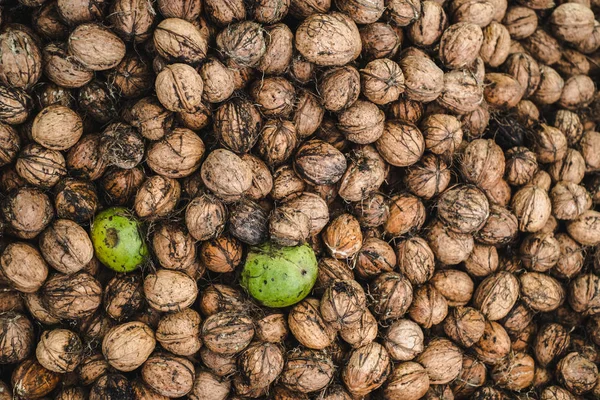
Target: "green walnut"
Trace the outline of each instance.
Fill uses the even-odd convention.
[[[292,247],[280,247],[271,243],[267,243],[258,247],[252,248],[247,257],[241,276],[241,285],[262,305],[270,307],[284,307],[292,305],[304,299],[310,292],[316,282],[318,271],[316,257],[313,250],[308,244]]]
[[[130,272],[136,269],[144,263],[148,255],[148,249],[141,228],[140,223],[127,208],[115,207],[106,209],[96,215],[91,228],[91,237],[94,247],[96,257],[105,265],[111,269],[118,272]]]

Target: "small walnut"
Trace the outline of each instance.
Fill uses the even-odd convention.
[[[167,18],[159,23],[154,30],[153,35],[153,41],[156,51],[159,55],[172,62],[179,62],[189,64],[196,64],[203,60],[206,56],[208,45],[207,41],[198,28],[191,23],[183,19],[177,18]]]
[[[92,259],[94,252],[91,241],[86,231],[79,224],[67,219],[58,219],[43,232],[40,236],[39,248],[47,262],[54,268],[60,272],[69,274],[77,272],[86,266]]]
[[[593,246],[600,243],[600,229],[597,222],[600,220],[600,212],[589,210],[583,212],[576,218],[567,224],[567,232],[579,243],[586,246]]]
[[[529,307],[536,311],[545,312],[553,311],[562,304],[565,298],[565,292],[559,281],[545,274],[536,272],[531,272],[523,274],[519,277],[521,288],[521,298]]]
[[[448,302],[441,292],[435,288],[432,284],[425,284],[414,291],[412,303],[408,311],[410,318],[416,322],[424,328],[427,329],[442,322],[446,318],[448,311]]]
[[[111,69],[118,65],[125,55],[126,48],[122,40],[110,30],[101,25],[93,23],[88,23],[77,26],[71,33],[68,40],[68,48],[71,55],[85,67],[93,71],[101,71]]]
[[[410,100],[428,102],[435,100],[441,93],[444,87],[444,73],[433,61],[428,58],[417,56],[408,56],[401,59],[399,63],[401,69],[404,75],[405,83],[405,93]]]
[[[559,61],[561,57],[561,47],[557,40],[543,29],[538,27],[533,33],[520,42],[528,52],[542,63],[547,65],[551,65]]]
[[[534,185],[527,185],[515,193],[511,203],[513,211],[519,222],[519,230],[523,232],[536,232],[543,228],[550,216],[552,207],[550,199],[546,191],[539,187]]]
[[[396,62],[386,58],[370,61],[361,71],[362,94],[374,103],[380,105],[384,105],[392,102],[398,99],[400,95],[404,92],[404,74]]]
[[[279,381],[287,388],[296,392],[307,393],[318,391],[326,387],[330,382],[334,374],[334,363],[326,353],[313,350],[302,350],[289,354]]]
[[[483,314],[475,309],[470,307],[456,307],[451,310],[444,322],[444,331],[451,339],[465,347],[471,347],[480,340],[484,333],[485,325],[485,318]]]
[[[31,143],[22,149],[15,163],[15,168],[18,174],[30,184],[44,188],[48,188],[52,187],[58,183],[62,177],[66,175],[66,162],[63,155],[60,151],[47,149],[35,143]]]
[[[382,274],[378,277],[369,285],[370,293],[373,299],[372,310],[375,314],[386,320],[390,320],[400,318],[408,311],[413,299],[413,293],[412,286],[409,281],[400,275],[394,272],[388,272]]]
[[[424,1],[421,5],[421,15],[418,20],[417,20],[408,27],[407,34],[411,41],[413,43],[418,46],[430,46],[434,44],[439,40],[447,26],[447,17],[445,12],[441,5],[434,1]]]
[[[195,301],[198,291],[196,282],[183,272],[164,269],[160,269],[155,273],[147,275],[143,283],[145,297],[151,307],[163,312],[178,311],[191,305]]]
[[[557,365],[557,371],[558,379],[567,389],[576,394],[581,395],[592,390],[596,384],[598,371],[597,366],[582,355],[576,352],[573,352],[566,355]]]
[[[369,101],[357,100],[354,104],[338,114],[338,122],[337,127],[345,136],[349,141],[360,144],[367,144],[375,142],[381,137],[384,131],[385,121],[385,115],[383,111],[378,108],[375,104]]]
[[[196,70],[187,64],[169,64],[156,77],[155,85],[156,93],[161,104],[167,109],[174,112],[186,112],[191,113],[196,111],[201,107],[202,101],[203,83],[202,79]]]
[[[141,366],[151,354],[155,346],[155,339],[153,331],[146,325],[140,322],[127,322],[111,329],[104,338],[102,344],[102,351],[109,364],[114,368],[120,371],[132,371]]]
[[[112,5],[110,10],[109,19],[113,28],[124,40],[139,43],[144,42],[150,35],[155,16],[155,11],[151,4],[142,0],[133,1],[123,0],[117,0]]]
[[[357,100],[361,90],[361,85],[359,72],[353,67],[347,66],[328,69],[324,72],[318,84],[318,90],[322,97],[323,106],[329,111],[334,112],[339,112],[351,106]]]
[[[504,360],[495,366],[491,373],[493,381],[500,387],[511,390],[523,390],[532,385],[534,378],[535,363],[532,357],[524,353],[515,353]]]
[[[422,3],[414,0],[391,0],[386,3],[386,16],[394,23],[401,27],[408,26],[412,23],[420,18],[422,10]]]
[[[252,182],[252,173],[248,165],[239,157],[232,152],[224,149],[217,149],[210,153],[205,160],[201,167],[201,174],[204,184],[219,197],[226,202],[231,202],[240,199],[244,192],[251,188]]]
[[[249,152],[256,143],[260,136],[262,121],[259,111],[259,107],[255,106],[252,102],[246,99],[237,97],[229,100],[216,110],[214,117],[214,127],[215,133],[221,143],[226,147],[235,152],[242,153]]]
[[[375,23],[364,25],[359,30],[360,36],[362,43],[362,56],[367,60],[371,60],[381,58],[388,58],[392,59],[397,53],[401,45],[403,37],[403,31],[397,27],[383,22],[375,22]]]
[[[266,50],[265,32],[260,24],[250,21],[245,21],[233,24],[227,27],[217,35],[216,42],[219,49],[224,55],[242,66],[254,67],[258,65]]]
[[[0,80],[7,86],[28,90],[40,79],[42,71],[42,54],[34,37],[25,30],[7,26],[0,35],[0,51],[2,55],[0,62]]]
[[[560,97],[558,101],[558,104],[566,109],[573,110],[588,106],[594,99],[595,92],[595,85],[593,80],[586,75],[575,75],[566,80]]]
[[[484,38],[482,30],[478,25],[467,22],[459,22],[448,27],[441,36],[439,47],[439,56],[441,61],[447,68],[456,69],[471,65],[475,60],[479,54]]]
[[[483,334],[480,340],[475,344],[473,348],[478,358],[483,362],[490,365],[496,365],[501,362],[510,353],[511,347],[511,343],[509,335],[503,327],[499,323],[491,321],[486,321]]]
[[[179,182],[175,179],[164,177],[160,175],[155,175],[145,180],[137,192],[134,203],[134,208],[137,215],[142,218],[155,219],[165,216],[173,212],[181,196],[181,188]]]
[[[12,374],[11,379],[13,390],[13,396],[36,398],[40,398],[49,394],[58,386],[61,381],[61,374],[49,370],[45,368],[33,358],[24,361],[17,365]]]
[[[481,229],[487,220],[489,213],[489,204],[485,194],[475,187],[468,185],[461,185],[447,190],[440,195],[437,203],[438,213],[438,217],[447,227],[456,232],[461,233],[471,233]]]
[[[516,6],[510,6],[507,10],[502,22],[509,32],[512,39],[517,40],[523,39],[534,33],[538,25],[538,17],[534,10],[528,7]]]
[[[455,379],[460,373],[462,365],[462,354],[459,348],[449,340],[441,338],[437,338],[430,341],[428,345],[416,360],[426,369],[431,384],[445,384]]]
[[[539,64],[540,74],[540,81],[538,87],[531,96],[532,100],[537,103],[543,105],[556,103],[560,99],[564,85],[564,81],[557,71],[547,65]]]
[[[426,394],[430,386],[429,381],[429,377],[426,370],[419,363],[413,362],[405,362],[395,365],[385,385],[383,395],[386,400],[390,400],[400,398],[407,400],[417,400],[423,398]]]
[[[519,281],[511,272],[501,271],[488,276],[480,283],[475,292],[473,298],[473,305],[477,308],[490,320],[498,320],[505,317],[516,303],[519,296]]]
[[[65,373],[74,371],[81,361],[83,353],[83,345],[79,337],[74,332],[64,329],[57,329],[43,332],[36,349],[36,357],[39,363],[50,371],[61,373]]]
[[[98,309],[101,304],[102,298],[102,288],[100,284],[94,277],[83,271],[80,271],[72,275],[56,274],[49,278],[41,289],[42,299],[50,314],[56,318],[76,320],[90,316]]]
[[[300,25],[296,31],[295,39],[295,43],[298,50],[306,60],[322,66],[342,66],[357,58],[362,50],[360,35],[355,23],[348,17],[344,14],[336,12],[332,12],[327,14],[314,14],[307,17]]]
[[[231,355],[236,354],[244,350],[250,343],[254,334],[254,327],[251,319],[237,312],[221,312],[212,315],[205,320],[202,327],[202,336],[204,345],[212,351],[220,354]]]
[[[503,151],[493,140],[477,139],[469,143],[461,155],[461,171],[466,180],[484,189],[492,189],[502,177],[505,170],[505,160]]]
[[[39,189],[24,186],[15,190],[3,199],[2,204],[2,213],[5,220],[11,233],[20,238],[27,239],[31,239],[35,237],[45,229],[54,217],[54,213],[51,202],[48,196]]]
[[[455,265],[465,261],[473,250],[474,242],[472,235],[455,232],[444,225],[440,220],[428,227],[425,239],[427,240],[430,247],[438,260],[443,263],[449,265]]]
[[[550,193],[550,197],[554,216],[558,219],[563,220],[573,220],[592,207],[592,201],[590,196],[584,187],[571,182],[563,181],[559,181],[553,188]]]

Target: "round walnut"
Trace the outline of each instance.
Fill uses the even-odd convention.
[[[204,183],[213,193],[226,202],[230,202],[238,200],[252,185],[252,173],[248,165],[239,157],[232,152],[224,149],[217,149],[210,153],[202,165],[201,170],[202,179]]]
[[[184,269],[195,261],[196,255],[196,250],[194,241],[192,236],[185,231],[181,226],[167,223],[157,228],[152,237],[152,242],[155,254],[161,266],[168,269]]]
[[[600,157],[598,157],[598,150],[600,147],[600,133],[591,130],[585,132],[579,144],[581,153],[585,161],[588,172],[594,172],[600,170]]]
[[[32,107],[31,102],[32,104],[31,98],[23,91],[19,89],[1,86],[0,89],[0,122],[12,125],[20,124],[24,122],[28,117]]]
[[[408,233],[420,230],[425,220],[426,216],[425,206],[421,200],[415,196],[407,194],[400,194],[391,198],[388,203],[389,215],[387,220],[384,225],[384,229],[387,234],[394,237],[398,237]]]
[[[445,12],[441,5],[434,1],[425,1],[421,3],[421,15],[418,20],[417,20],[408,27],[407,34],[411,41],[415,45],[424,47],[433,45],[439,40],[447,25],[447,17]]]
[[[269,218],[269,231],[271,240],[282,246],[294,246],[304,243],[309,236],[310,222],[308,216],[301,211],[287,206],[279,206],[271,214]]]
[[[339,112],[351,106],[357,100],[361,90],[361,85],[359,72],[354,67],[348,66],[332,68],[324,72],[318,84],[318,90],[322,97],[322,104],[328,111],[335,112]]]
[[[359,31],[362,44],[362,56],[369,60],[380,58],[393,58],[397,53],[400,47],[403,37],[402,31],[396,27],[383,22],[375,22],[361,27]]]
[[[101,25],[93,23],[88,23],[77,26],[71,33],[68,40],[68,49],[70,54],[85,67],[93,71],[101,71],[113,68],[119,64],[125,55],[125,45],[121,39],[110,30]]]
[[[9,243],[3,251],[0,260],[0,269],[2,276],[12,288],[24,293],[34,293],[42,286],[48,275],[48,267],[38,250],[28,243],[20,242]]]
[[[161,140],[153,143],[148,147],[146,155],[146,162],[151,169],[160,175],[171,178],[179,178],[189,176],[199,168],[201,159],[204,153],[205,147],[202,139],[191,130],[184,128],[176,128],[170,132]]]
[[[484,98],[491,107],[503,109],[512,108],[516,106],[525,94],[525,88],[513,77],[507,74],[490,72],[485,74],[484,87]]]
[[[238,364],[240,368],[240,374],[242,374],[242,382],[252,388],[257,388],[264,387],[271,384],[282,372],[284,364],[284,355],[281,349],[273,343],[255,343],[246,348],[238,360]]]
[[[133,127],[127,124],[118,122],[108,125],[105,129],[100,140],[100,150],[106,163],[120,168],[129,169],[133,168],[141,162],[144,155],[144,144],[143,140]]]
[[[359,201],[364,199],[379,188],[384,181],[388,169],[384,161],[375,149],[371,146],[362,146],[357,148],[350,154],[350,164],[341,179],[339,190],[340,197],[347,201]]]
[[[557,263],[552,271],[553,274],[561,278],[574,278],[572,277],[577,276],[583,267],[584,261],[584,257],[581,246],[576,242],[566,233],[559,233],[554,236],[558,242],[560,250],[560,255]]]
[[[473,251],[469,257],[465,262],[465,269],[471,276],[480,277],[485,277],[495,272],[499,266],[499,260],[498,253],[495,247],[491,245],[484,245],[477,243],[474,246]],[[516,233],[516,218],[514,221],[514,233]]]
[[[102,351],[106,359],[111,366],[117,370],[127,372],[135,370],[143,364],[153,351],[155,347],[155,341],[154,332],[145,324],[141,322],[127,322],[111,329],[105,336],[102,342]]]
[[[154,30],[153,37],[154,48],[159,55],[171,62],[180,62],[188,64],[196,64],[203,60],[206,56],[208,44],[206,39],[195,25],[183,19],[177,18],[167,18],[159,23]]]
[[[217,59],[211,57],[201,66],[199,72],[204,84],[203,95],[206,100],[212,103],[218,103],[226,100],[233,94],[235,87],[233,72]]]
[[[485,194],[475,187],[467,185],[463,185],[447,190],[440,195],[437,205],[438,211],[438,218],[450,229],[459,233],[471,233],[480,229],[485,223],[489,214],[489,204]]]
[[[298,50],[307,61],[323,66],[342,66],[357,58],[360,54],[362,48],[360,36],[358,29],[352,20],[344,14],[336,12],[332,12],[328,14],[314,14],[309,16],[301,23],[296,32],[295,41]]]
[[[414,164],[421,158],[425,149],[425,141],[423,135],[419,129],[414,125],[400,121],[389,121],[385,123],[385,128],[383,134],[376,143],[377,150],[386,161],[392,165],[404,167]]]
[[[392,102],[398,99],[400,95],[404,90],[404,74],[396,62],[386,58],[370,61],[361,71],[362,94],[374,103],[380,105],[384,105]]]
[[[460,22],[471,22],[483,27],[487,26],[494,18],[495,12],[495,7],[493,1],[456,0],[451,3],[450,12],[453,21]]]
[[[22,361],[31,354],[35,341],[34,328],[31,321],[24,315],[12,311],[4,313],[0,316],[0,334],[3,340],[0,344],[0,361],[4,364],[13,364]]]
[[[458,114],[467,114],[476,111],[481,105],[484,98],[484,89],[481,83],[483,79],[478,77],[472,73],[467,73],[461,70],[456,70],[448,72],[444,76],[444,85],[443,90],[440,96],[437,100],[438,104],[451,112]]]
[[[102,298],[102,288],[99,282],[86,272],[81,271],[71,275],[57,274],[50,277],[45,283],[41,290],[42,299],[50,314],[56,318],[63,319],[79,319],[90,316],[99,308]]]
[[[364,279],[374,278],[384,272],[389,272],[393,270],[396,264],[396,256],[392,247],[386,242],[380,239],[372,237],[365,240],[356,259],[355,270],[358,276]]]
[[[584,128],[580,118],[579,118],[578,114],[572,111],[562,109],[557,111],[554,120],[553,126],[557,128],[563,132],[567,138],[568,145],[572,146],[579,142],[583,134]]]
[[[321,300],[320,307],[320,311],[324,321],[337,329],[346,328],[350,325],[359,321],[366,308],[366,297],[363,289],[355,280],[336,280],[325,291]]]
[[[39,247],[46,261],[54,268],[60,272],[68,274],[74,273],[82,269],[91,261],[94,254],[92,243],[86,231],[76,223],[70,220],[64,219],[58,219],[40,235],[40,240]]]
[[[265,32],[260,24],[250,21],[244,21],[238,23],[232,24],[227,27],[218,34],[216,38],[216,44],[221,53],[233,61],[241,66],[256,67],[266,50]]]
[[[426,239],[431,249],[438,260],[444,264],[449,265],[455,265],[465,261],[473,250],[474,240],[472,235],[459,233],[451,230],[440,221],[437,221],[427,228]]]
[[[285,314],[269,314],[256,321],[255,334],[257,339],[264,342],[275,343],[280,343],[285,340],[289,333],[287,320]]]
[[[584,187],[571,182],[563,181],[559,181],[553,188],[550,193],[550,197],[554,216],[558,219],[563,220],[573,220],[586,211],[592,206],[592,201],[590,196]]]
[[[332,360],[324,353],[313,350],[300,350],[288,355],[284,368],[279,381],[287,388],[293,391],[304,393],[314,392],[322,389],[328,385],[334,374],[334,365]]]
[[[369,310],[364,310],[360,320],[345,327],[340,330],[340,335],[343,340],[354,348],[360,348],[374,341],[378,334],[378,325],[377,321],[373,315]]]
[[[117,0],[112,5],[110,10],[109,19],[113,28],[117,34],[127,41],[132,41],[136,43],[144,42],[150,35],[150,31],[154,22],[155,12],[151,5],[142,1],[140,2],[135,1],[131,2],[124,0]]]
[[[51,371],[61,373],[65,373],[74,371],[81,361],[83,353],[83,345],[79,337],[76,333],[65,329],[57,329],[43,332],[38,343],[36,350],[36,356],[39,363],[45,368]]]
[[[211,351],[207,347],[203,347],[200,351],[200,356],[204,365],[205,365],[216,375],[220,377],[225,377],[230,375],[235,372],[237,368],[235,356],[222,355]]]
[[[69,30],[67,26],[59,16],[57,3],[52,2],[50,3],[47,2],[34,12],[34,16],[32,23],[35,30],[41,35],[50,39],[59,40],[66,38],[68,36]]]
[[[266,211],[260,204],[248,199],[244,199],[230,208],[229,231],[231,235],[243,242],[252,245],[257,245],[264,242],[267,238],[269,233],[268,222],[268,216]]]
[[[122,169],[114,167],[107,170],[107,171],[100,183],[107,197],[112,204],[125,204],[134,198],[137,191],[144,181],[145,177],[143,170],[139,167],[135,167],[131,169]]]
[[[483,362],[490,365],[495,365],[501,362],[509,353],[511,349],[511,343],[509,335],[503,327],[499,323],[491,321],[486,321],[483,334],[480,340],[475,344],[473,348],[478,358]]]
[[[504,318],[509,312],[515,304],[519,296],[519,282],[515,276],[509,272],[505,271],[500,271],[487,277],[480,283],[475,292],[473,298],[473,305],[477,308],[489,319],[493,321]]]
[[[570,335],[566,328],[559,324],[555,323],[549,323],[540,328],[540,329],[536,336],[533,348],[536,360],[543,366],[545,367],[567,350],[570,343]]]
[[[166,353],[155,353],[145,361],[141,370],[141,375],[144,382],[157,393],[163,396],[171,398],[182,397],[191,391],[194,383],[195,373],[193,363],[185,358],[179,357]]]
[[[594,29],[594,14],[590,8],[582,4],[574,3],[565,3],[557,7],[552,13],[550,17],[550,25],[554,34],[558,39],[573,43],[579,42],[591,35]]]
[[[401,27],[407,26],[420,18],[422,9],[422,6],[420,2],[412,0],[394,0],[386,2],[386,15],[392,22]]]
[[[0,35],[0,51],[3,55],[0,61],[0,81],[10,87],[14,87],[27,90],[37,83],[42,73],[42,54],[36,42],[36,38],[27,31],[16,26],[12,27],[7,26]]]
[[[50,81],[64,88],[78,88],[83,86],[93,79],[93,71],[83,66],[69,56],[66,44],[56,43],[49,43],[43,50],[43,58],[44,72]]]
[[[283,118],[287,117],[292,113],[295,100],[295,91],[294,87],[287,79],[280,77],[270,77],[262,80],[258,80],[250,86],[249,92],[251,96],[258,108],[265,117],[272,118],[278,117]]]
[[[503,70],[508,74],[515,78],[517,81],[525,90],[523,97],[529,97],[537,90],[541,80],[541,72],[540,67],[533,57],[526,53],[519,52],[510,55],[503,66]]]
[[[345,110],[338,114],[338,121],[337,128],[349,141],[360,144],[367,144],[375,142],[381,137],[384,131],[385,121],[385,113],[377,107],[374,103],[362,100],[357,100],[354,104]]]
[[[298,94],[293,120],[297,133],[298,137],[303,139],[313,134],[319,127],[323,119],[325,110],[321,105],[320,101],[314,94],[307,90],[301,90]]]
[[[496,185],[498,181],[502,178],[505,168],[505,158],[502,150],[493,140],[477,139],[469,143],[461,155],[461,171],[466,180],[484,189],[489,189]]]
[[[460,145],[462,141],[463,135],[461,124],[456,117],[446,114],[431,114],[421,121],[420,126],[422,132],[425,140],[425,148],[431,152],[438,155],[444,155],[446,154],[451,156]]]
[[[463,397],[468,398],[479,388],[485,384],[487,372],[485,365],[481,362],[474,358],[469,356],[463,356],[463,363],[461,373],[456,381],[452,383],[452,392],[456,394],[457,397]]]
[[[139,133],[144,137],[151,140],[158,140],[164,137],[166,133],[170,130],[173,120],[173,114],[164,108],[156,98],[152,97],[145,97],[134,104],[130,111],[132,117],[131,124],[138,129]]]
[[[121,91],[120,94],[126,98],[135,98],[143,95],[153,88],[154,75],[152,72],[150,63],[146,60],[137,54],[130,54],[125,56],[119,65],[110,73],[109,78],[113,84]]]
[[[323,240],[328,250],[333,257],[340,259],[352,258],[361,248],[363,236],[358,221],[351,214],[342,214],[330,223],[323,234]]]
[[[381,386],[387,378],[391,369],[390,357],[384,347],[374,342],[351,352],[350,356],[347,363],[342,372],[342,379],[347,388],[353,395],[362,396],[367,394]]]
[[[72,179],[67,178],[61,181],[56,187],[55,205],[58,218],[70,219],[80,223],[86,223],[92,220],[99,206],[99,199],[95,187],[91,182]]]
[[[215,284],[208,287],[203,291],[199,300],[199,309],[206,317],[224,311],[234,311],[242,309],[244,306],[244,300],[241,292],[229,286],[219,284]]]
[[[505,173],[507,183],[514,186],[521,186],[531,181],[538,168],[537,160],[535,154],[527,148],[518,146],[510,149],[506,152],[506,164]]]
[[[483,33],[483,43],[481,48],[480,55],[485,64],[494,67],[498,67],[503,64],[509,55],[511,39],[510,33],[506,27],[498,22],[494,21],[484,28]]]
[[[470,301],[473,294],[474,285],[472,280],[466,272],[453,269],[444,269],[446,270],[437,271],[431,280],[431,283],[434,288],[441,293],[443,297],[447,300],[448,305],[452,307],[464,306]]]
[[[456,69],[464,67],[473,63],[479,54],[483,42],[484,36],[482,30],[478,25],[468,22],[460,22],[449,26],[441,37],[439,47],[439,55],[440,59],[445,66],[450,69]]]
[[[475,309],[470,307],[456,307],[451,310],[444,322],[443,328],[446,335],[456,342],[465,347],[471,347],[480,340],[484,333],[485,325],[485,318],[483,314]]]
[[[341,179],[347,167],[346,159],[341,152],[331,145],[325,142],[318,140],[312,140],[304,143],[298,150],[295,157],[294,167],[298,174],[309,183],[317,185],[328,185],[333,184]]]
[[[531,272],[520,275],[519,279],[521,288],[521,298],[529,307],[536,311],[545,312],[553,311],[561,305],[565,298],[565,292],[559,281],[545,274],[537,272]]]
[[[408,312],[412,320],[413,320],[426,329],[438,324],[446,318],[448,311],[448,302],[441,292],[432,285],[430,284],[426,284],[414,290],[413,300]]]
[[[539,68],[540,70],[540,81],[538,87],[531,97],[533,101],[541,105],[552,104],[559,100],[564,86],[564,81],[557,71],[546,65],[540,64]]]
[[[537,15],[533,9],[527,7],[517,6],[510,6],[507,10],[502,22],[509,32],[512,39],[517,40],[523,39],[534,33],[538,25],[538,19]]]
[[[224,204],[214,197],[205,192],[188,203],[185,216],[186,225],[190,234],[197,240],[206,240],[218,236],[224,228],[227,217],[227,210]]]
[[[460,373],[462,366],[462,354],[459,348],[454,345],[451,341],[441,338],[437,338],[430,341],[428,345],[416,360],[426,369],[431,384],[445,384],[455,379]]]
[[[319,293],[321,293],[336,281],[339,280],[354,280],[354,271],[344,262],[334,258],[324,257],[319,260],[318,267],[318,274],[315,287]]]
[[[592,315],[597,314],[600,307],[600,296],[597,295],[600,284],[600,281],[596,275],[592,274],[583,274],[578,276],[570,283],[568,301],[569,299],[569,304],[574,311],[588,315]]]
[[[521,261],[522,265],[531,270],[539,272],[545,272],[552,268],[557,262],[560,255],[560,247],[558,241],[556,240],[551,232],[545,233],[540,232],[535,234],[531,234],[525,237],[522,242],[520,248]]]
[[[519,222],[519,230],[523,232],[536,232],[542,229],[546,224],[550,216],[552,207],[550,199],[546,191],[534,185],[527,185],[514,194],[511,204],[513,211]]]
[[[392,359],[398,361],[406,361],[411,360],[418,356],[424,350],[424,336],[421,328],[413,321],[406,319],[401,319],[393,322],[387,329],[383,337],[383,343],[389,354]]]
[[[578,352],[573,352],[566,355],[558,364],[556,368],[559,382],[560,382],[570,391],[578,395],[581,395],[593,389],[597,381],[598,370],[596,365]]]
[[[292,308],[288,316],[288,322],[289,328],[292,334],[300,343],[308,348],[320,350],[330,346],[335,338],[336,329],[324,320],[319,309],[320,305],[319,300],[312,298],[307,298]]]
[[[52,220],[55,215],[49,197],[39,189],[28,187],[20,187],[7,195],[3,200],[1,206],[3,216],[11,233],[19,238],[28,239],[32,239],[42,232]]]
[[[54,186],[66,173],[66,163],[63,155],[59,151],[47,149],[35,143],[31,143],[23,148],[16,161],[15,168],[20,177],[32,185],[47,188]]]
[[[191,305],[195,301],[198,291],[196,283],[193,279],[184,273],[179,271],[160,269],[154,273],[147,275],[144,281],[144,293],[149,305],[159,311],[166,312],[179,311]]]
[[[409,191],[417,196],[426,199],[431,199],[444,191],[450,183],[451,173],[446,162],[440,157],[429,154],[425,154],[418,163],[408,169],[406,176],[404,181]],[[426,147],[428,139],[426,135]]]
[[[155,88],[157,96],[161,104],[168,110],[175,112],[186,112],[191,113],[196,111],[200,108],[202,103],[203,83],[202,79],[196,70],[187,64],[177,63],[168,65],[157,75],[155,83]]]
[[[535,363],[533,358],[529,355],[525,353],[515,353],[499,363],[495,365],[491,373],[492,379],[499,387],[515,391],[523,390],[532,385],[534,379]]]
[[[595,90],[595,85],[593,80],[586,75],[575,75],[566,80],[559,99],[558,103],[560,106],[570,110],[575,110],[589,105],[594,100]]]
[[[399,65],[404,75],[405,82],[405,93],[410,100],[425,102],[430,102],[436,99],[441,93],[444,87],[444,73],[433,61],[427,58],[419,56],[407,56],[400,60]]]
[[[397,246],[397,261],[400,272],[414,285],[419,285],[428,281],[433,275],[435,264],[435,258],[431,249],[425,240],[419,237],[413,237],[401,242]]]
[[[204,345],[210,350],[216,353],[224,355],[231,355],[239,353],[249,345],[254,335],[254,327],[251,319],[237,312],[221,312],[210,316],[204,321],[201,332]]]
[[[166,216],[172,212],[180,199],[181,189],[179,182],[174,179],[164,177],[160,175],[156,175],[147,179],[140,187],[135,197],[134,208],[138,216],[142,218],[154,219]]]
[[[327,204],[321,197],[316,194],[307,192],[299,192],[287,197],[283,205],[298,209],[308,216],[310,220],[310,230],[309,234],[312,236],[318,234],[327,224],[329,220],[329,213]]]
[[[598,222],[600,219],[600,213],[593,210],[589,210],[583,212],[576,218],[567,224],[567,230],[571,237],[584,246],[593,246],[600,243],[600,231],[598,227]]]
[[[393,320],[402,317],[408,311],[413,299],[413,290],[410,282],[399,274],[392,272],[388,272],[382,274],[373,281],[369,286],[369,291],[372,297],[372,311],[383,319]]]
[[[229,380],[220,378],[208,371],[198,370],[195,375],[194,385],[188,396],[192,400],[210,399],[219,400],[225,400],[228,398],[231,388],[231,383]]]
[[[423,398],[427,392],[430,386],[428,373],[419,363],[413,362],[403,362],[394,367],[385,385],[383,395],[386,400],[390,400],[400,398],[407,400],[417,400]]]
[[[281,23],[265,27],[266,35],[266,50],[257,67],[258,70],[267,74],[277,75],[285,73],[289,67],[293,67],[293,33],[287,25]],[[264,0],[264,2],[269,2],[273,4],[278,4],[277,8],[281,9],[280,3],[272,0]],[[255,12],[259,9],[255,7]]]
[[[13,396],[29,398],[41,398],[49,394],[58,386],[61,381],[61,375],[45,368],[34,359],[28,359],[17,365],[12,374],[11,379],[13,390]]]
[[[264,125],[259,135],[257,145],[258,154],[271,166],[278,166],[289,160],[292,155],[297,143],[296,128],[292,122],[283,120],[268,120]],[[273,174],[277,177],[277,171]]]

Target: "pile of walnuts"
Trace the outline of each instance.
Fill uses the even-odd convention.
[[[594,82],[600,71],[600,1],[491,0],[0,0],[0,383],[0,399],[100,400],[237,399],[309,400],[600,399],[600,211],[600,100]],[[239,287],[238,276],[249,247],[268,241],[285,247],[309,243],[319,259],[318,281],[309,297],[286,309],[260,307]],[[100,210],[124,205],[144,223],[152,259],[141,270],[117,275],[97,261],[89,234],[90,223]]]

